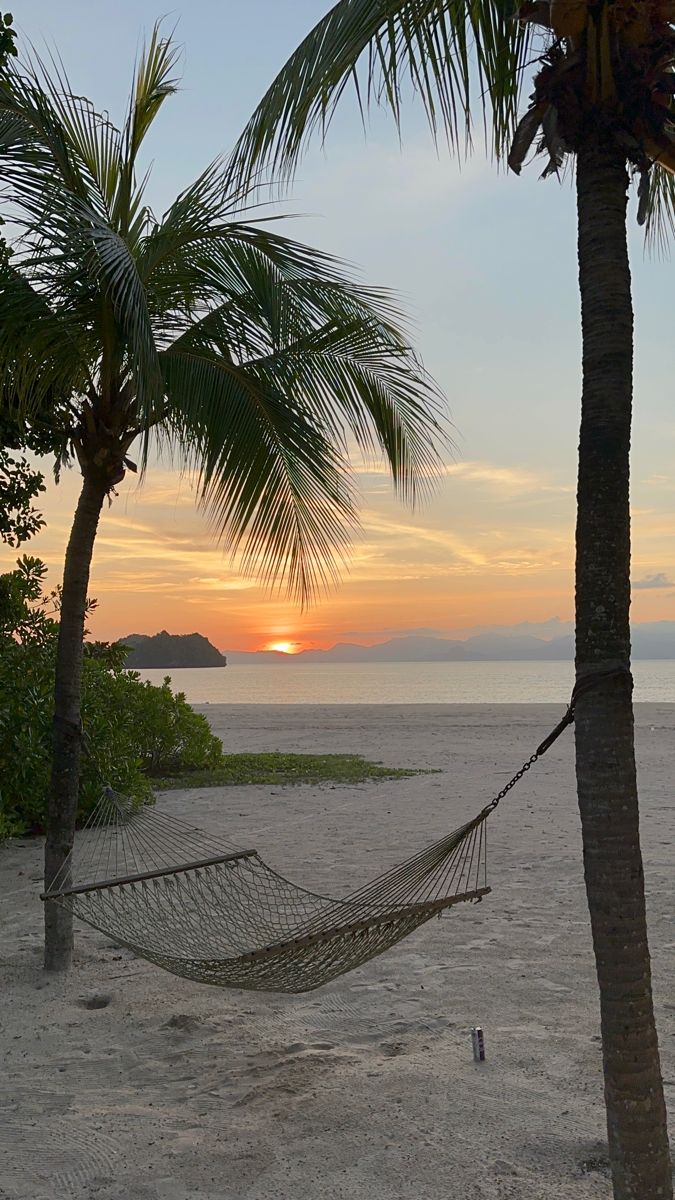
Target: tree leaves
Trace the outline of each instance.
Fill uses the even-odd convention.
[[[291,178],[312,132],[326,132],[336,106],[350,83],[362,110],[372,103],[387,105],[398,124],[403,91],[410,86],[422,100],[434,138],[443,133],[454,152],[462,153],[470,143],[476,116],[493,127],[489,139],[498,157],[509,147],[516,122],[523,66],[526,62],[531,32],[515,19],[515,5],[509,0],[369,0],[340,0],[304,39],[275,78],[240,137],[231,160],[231,178],[239,185],[253,183],[262,167],[277,181]]]
[[[11,260],[0,273],[0,393],[30,412],[49,388],[65,389],[72,410],[70,434],[85,472],[89,461],[114,462],[118,479],[134,438],[141,436],[142,465],[146,465],[152,437],[199,475],[201,500],[216,533],[230,550],[241,552],[244,566],[270,584],[286,586],[305,603],[335,578],[357,521],[356,493],[350,475],[350,453],[386,458],[399,493],[410,502],[431,485],[449,436],[440,393],[412,349],[396,302],[390,294],[353,283],[341,262],[274,232],[269,216],[245,212],[248,184],[234,188],[226,166],[216,160],[158,219],[144,202],[145,177],[136,177],[137,155],[163,102],[174,90],[175,49],[155,31],[137,69],[133,95],[122,132],[73,91],[60,67],[51,76],[41,64],[14,73],[11,92],[0,91],[0,145],[4,144],[8,198],[19,233]]]
[[[666,255],[675,236],[675,176],[657,163],[652,166],[649,175],[649,185],[648,194],[640,196],[639,215],[644,222],[646,240],[649,248]]]

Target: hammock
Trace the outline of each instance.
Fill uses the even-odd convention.
[[[203,983],[249,990],[300,992],[312,990],[379,955],[434,916],[460,902],[479,901],[488,891],[486,818],[489,810],[343,899],[333,899],[299,887],[269,867],[253,849],[241,849],[210,839],[183,821],[164,815],[153,806],[138,806],[108,787],[77,841],[76,875],[71,854],[43,900],[69,908],[72,914],[167,971]]]
[[[487,883],[487,818],[508,792],[573,721],[575,698],[605,678],[627,673],[624,666],[592,671],[577,681],[565,716],[515,775],[478,816],[344,898],[336,899],[311,892],[291,882],[268,866],[255,851],[208,838],[185,822],[166,816],[152,806],[138,806],[108,786],[78,840],[77,857],[71,852],[43,900],[65,906],[77,917],[167,971],[199,982],[238,989],[302,993],[319,987],[379,955],[433,917],[461,902],[478,902],[491,891]]]

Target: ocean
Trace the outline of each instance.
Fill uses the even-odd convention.
[[[573,665],[568,662],[487,661],[483,662],[343,664],[284,663],[277,665],[234,665],[223,668],[210,668],[140,671],[141,677],[157,685],[169,673],[174,690],[184,692],[188,701],[195,704],[215,703],[222,704],[430,704],[554,703],[565,707],[573,685]],[[633,665],[636,702],[675,702],[675,660],[638,660]]]

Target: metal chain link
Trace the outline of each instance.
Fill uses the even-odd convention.
[[[510,781],[506,784],[494,798],[486,807],[484,811],[486,814],[493,811],[510,790],[518,783],[525,774],[538,760],[540,756],[539,752],[535,752],[523,765]]]
[[[574,706],[578,696],[593,688],[602,681],[612,677],[630,675],[630,670],[622,665],[590,672],[576,682],[568,708],[564,716],[547,737],[542,741],[533,754],[515,775],[483,810],[481,817],[492,812],[506,795],[520,780],[524,775],[553,744],[569,725],[574,722]]]

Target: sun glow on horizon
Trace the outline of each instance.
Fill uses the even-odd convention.
[[[288,641],[276,641],[267,645],[265,649],[285,654],[292,654],[296,652],[296,645],[298,644]]]

